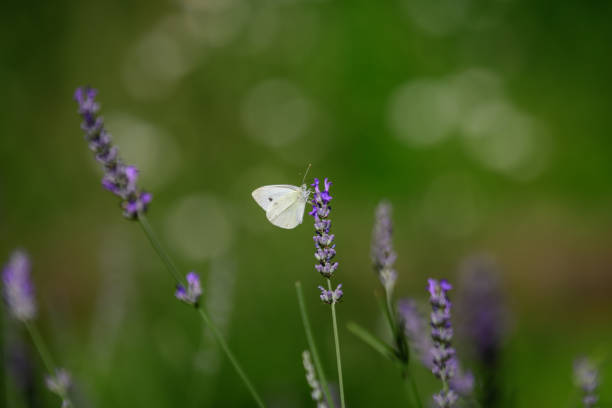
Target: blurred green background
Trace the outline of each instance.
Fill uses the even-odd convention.
[[[126,161],[141,168],[141,185],[155,195],[148,217],[184,271],[197,270],[204,278],[206,303],[270,407],[312,407],[299,356],[306,345],[295,299],[294,281],[301,280],[329,378],[336,379],[329,311],[319,302],[309,216],[295,231],[272,227],[249,193],[263,184],[299,184],[306,165],[312,163],[311,176],[333,180],[333,222],[345,299],[339,307],[346,395],[349,407],[408,406],[399,374],[344,328],[352,320],[384,336],[384,324],[374,293],[380,286],[370,267],[369,248],[375,203],[386,197],[394,206],[399,295],[426,300],[426,277],[446,277],[454,283],[461,260],[478,252],[495,256],[503,276],[512,319],[503,368],[517,407],[575,407],[577,396],[571,377],[572,360],[582,353],[603,359],[601,398],[612,401],[612,370],[608,360],[612,338],[612,212],[612,122],[611,3],[510,0],[394,0],[390,1],[292,0],[59,1],[49,2],[4,2],[0,16],[0,251],[3,263],[15,247],[27,248],[33,259],[41,328],[57,359],[74,373],[78,406],[252,407],[251,398],[192,310],[173,299],[173,283],[137,225],[122,218],[115,198],[100,187],[100,172],[83,139],[72,93],[78,85],[96,86],[106,122]],[[31,401],[25,403],[14,379],[8,385],[9,407],[58,405],[42,387],[41,369],[35,368]],[[19,350],[34,368],[39,362],[20,326],[7,321],[4,330],[6,360]],[[431,374],[415,364],[418,385],[425,398],[439,387]]]

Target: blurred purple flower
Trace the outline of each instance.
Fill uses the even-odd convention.
[[[317,405],[317,408],[327,408],[327,404],[325,403],[324,398],[323,392],[320,384],[316,377],[315,370],[311,360],[310,352],[306,350],[302,354],[302,358],[303,364],[306,374],[306,378],[307,382],[311,389],[311,396],[313,400]]]
[[[461,317],[461,330],[469,344],[473,345],[476,356],[479,362],[488,367],[495,366],[507,328],[507,311],[503,301],[503,293],[497,267],[491,257],[479,255],[465,259],[460,269],[461,283],[458,298],[458,310]]]
[[[391,218],[392,206],[387,202],[383,201],[376,207],[376,219],[372,235],[371,256],[374,269],[386,291],[389,296],[393,289],[397,278],[397,273],[393,267],[397,256],[393,249],[392,240],[392,232],[393,230]]]
[[[111,135],[105,130],[102,116],[98,116],[99,106],[95,99],[98,90],[87,87],[81,87],[76,89],[74,97],[79,106],[78,113],[82,116],[83,120],[81,127],[85,133],[85,137],[91,150],[95,153],[96,160],[103,166],[105,173],[102,179],[103,187],[122,199],[121,204],[126,218],[137,219],[138,213],[145,212],[152,199],[152,194],[140,190],[137,186],[138,171],[136,167],[124,164],[118,154],[118,148],[112,144]]]
[[[25,322],[35,317],[36,313],[36,305],[34,297],[34,289],[30,275],[30,261],[26,253],[20,250],[13,252],[9,261],[4,267],[2,276],[4,289],[4,298],[8,306],[10,313],[17,319]]]
[[[597,367],[588,359],[584,357],[581,357],[574,362],[574,380],[576,384],[581,390],[583,395],[582,401],[585,408],[592,408],[597,404],[598,400],[597,389],[599,385],[599,373]]]
[[[52,392],[56,394],[62,398],[62,408],[68,407],[71,405],[68,396],[68,391],[71,385],[71,378],[70,373],[66,370],[62,368],[55,369],[54,375],[50,375],[46,376],[45,380],[47,388]]]
[[[186,277],[187,283],[187,287],[181,284],[178,284],[175,294],[176,298],[188,304],[196,306],[198,305],[199,298],[200,298],[203,292],[200,281],[199,276],[194,272],[189,272]]]
[[[330,279],[338,267],[338,262],[331,262],[336,254],[334,240],[334,235],[330,234],[331,222],[328,218],[331,210],[330,202],[333,197],[328,193],[332,184],[326,177],[323,184],[323,190],[320,189],[320,180],[316,178],[312,186],[315,190],[311,201],[312,209],[309,214],[314,217],[314,222],[315,234],[313,238],[315,245],[315,257],[318,262],[314,268],[325,278]],[[326,291],[321,294],[321,299],[327,303],[336,303],[342,295],[339,285],[335,291]]]

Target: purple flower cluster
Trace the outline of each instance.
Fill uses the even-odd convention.
[[[343,295],[343,291],[341,290],[342,284],[339,284],[335,290],[327,290],[321,286],[317,286],[321,291],[320,297],[323,302],[329,304],[338,303],[341,299]]]
[[[203,292],[200,281],[199,276],[194,272],[189,272],[186,277],[187,283],[187,287],[181,284],[178,284],[175,294],[176,298],[188,304],[196,306],[198,305],[199,298],[200,298]]]
[[[434,395],[434,400],[439,408],[445,408],[452,407],[459,397],[456,392],[449,388],[449,380],[454,376],[456,365],[453,363],[455,355],[455,351],[452,347],[451,342],[453,335],[450,319],[451,315],[450,311],[451,307],[451,303],[447,292],[453,288],[446,280],[442,280],[428,279],[428,288],[430,295],[430,303],[432,307],[431,317],[431,335],[433,342],[433,347],[431,351],[433,363],[432,371],[436,377],[443,381],[443,388],[439,393]]]
[[[599,385],[599,375],[598,370],[590,360],[586,358],[579,358],[574,363],[574,371],[575,383],[581,390],[583,394],[582,402],[585,408],[592,408],[598,403],[597,388]]]
[[[431,370],[434,370],[434,363],[433,350],[435,350],[432,339],[427,333],[426,323],[425,318],[419,310],[415,301],[411,299],[403,299],[398,302],[398,310],[402,325],[413,349],[416,355],[424,366]],[[458,394],[462,396],[468,396],[473,392],[474,386],[474,375],[469,371],[463,371],[456,356],[453,356],[447,363],[454,371],[454,375],[449,381],[449,387]]]
[[[105,173],[102,180],[102,186],[122,199],[121,205],[124,211],[124,216],[131,219],[136,219],[141,212],[145,212],[152,199],[152,195],[139,189],[137,185],[138,171],[136,167],[124,164],[120,159],[117,146],[113,145],[110,134],[105,130],[102,116],[98,116],[99,106],[95,99],[98,90],[87,87],[80,87],[75,91],[74,98],[79,106],[79,113],[83,119],[81,127],[85,133],[85,138],[89,144],[90,149],[95,153],[96,160],[102,164]]]
[[[372,235],[372,239],[371,256],[374,269],[384,287],[389,295],[392,291],[397,278],[397,273],[393,267],[397,256],[393,249],[392,240],[392,229],[391,215],[392,209],[390,204],[386,202],[382,202],[377,206],[376,213],[376,220]]]
[[[332,184],[326,177],[323,184],[323,189],[320,188],[320,181],[316,177],[312,186],[315,190],[311,201],[312,209],[309,213],[314,219],[315,234],[313,238],[315,245],[315,257],[318,262],[314,268],[325,278],[330,279],[338,267],[338,262],[331,262],[336,255],[335,244],[333,245],[334,235],[330,234],[331,220],[328,218],[331,210],[330,202],[333,197],[328,193]],[[337,303],[343,295],[340,284],[334,291],[326,291],[324,288],[320,298],[327,303]]]
[[[25,322],[35,317],[36,313],[36,305],[34,295],[34,289],[30,275],[30,260],[24,251],[16,250],[12,255],[9,261],[5,266],[2,274],[4,298],[8,306],[10,313],[17,319]]]

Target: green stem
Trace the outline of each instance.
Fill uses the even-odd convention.
[[[309,320],[306,309],[302,291],[301,283],[299,281],[295,283],[299,307],[304,328],[308,344],[319,379],[328,403],[331,408],[335,408],[335,405],[330,393],[324,371],[322,367],[312,333]]]
[[[331,306],[332,316],[334,335],[336,354],[338,373],[339,389],[340,393],[341,407],[345,408],[345,402],[343,385],[343,381],[340,350],[338,331],[336,314],[335,307],[336,302],[332,300]],[[328,290],[332,291],[331,281],[332,280],[328,279]]]
[[[164,250],[159,241],[147,219],[146,215],[143,213],[139,213],[138,220],[143,230],[147,236],[151,244],[158,255],[178,284],[186,284],[180,273],[170,257]]]
[[[54,375],[55,371],[55,365],[45,344],[37,328],[33,322],[29,321],[24,321],[25,325],[30,335],[35,346],[38,351],[45,366],[50,375]]]
[[[33,321],[23,321],[41,358],[45,367],[51,377],[56,374],[56,366],[43,340],[41,335]],[[68,407],[72,407],[73,405],[70,399],[67,394],[63,391],[60,395],[64,403],[63,407],[64,406]]]
[[[389,346],[381,340],[357,324],[353,322],[349,322],[347,325],[347,329],[362,340],[365,343],[381,354],[383,356],[396,363],[396,356],[393,348]]]
[[[264,408],[265,406],[262,400],[256,391],[253,385],[237,361],[222,335],[202,308],[198,308],[200,314],[204,322],[211,330],[215,338],[225,353],[254,399],[260,408]],[[178,269],[170,257],[163,248],[148,221],[144,213],[139,213],[138,218],[143,230],[147,236],[151,244],[167,268],[178,284],[186,286],[185,282]]]
[[[416,401],[416,404],[418,408],[423,408],[423,406],[421,400],[414,378],[410,373],[406,372],[405,378],[406,376],[410,387],[410,391],[412,398],[413,401]]]
[[[250,392],[255,401],[260,408],[264,408],[265,405],[246,374],[241,367],[237,360],[221,333],[208,316],[206,312],[200,306],[198,310],[204,322],[209,328],[232,364],[234,368]]]

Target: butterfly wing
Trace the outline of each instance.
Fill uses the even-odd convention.
[[[281,208],[281,206],[275,206],[275,208],[270,208],[266,214],[268,219],[273,225],[286,229],[292,229],[302,223],[306,202],[307,200],[297,191],[297,195],[293,201],[282,210],[278,211],[277,208]]]
[[[291,201],[287,202],[286,199],[295,196],[291,193],[298,193],[300,189],[298,187],[290,185],[270,185],[266,186],[263,186],[253,191],[252,196],[259,206],[267,212],[273,206],[280,208],[285,209],[293,202]],[[279,207],[279,202],[283,202],[284,206]]]

